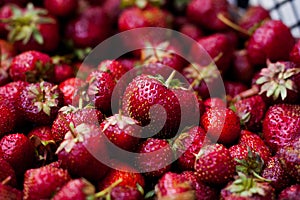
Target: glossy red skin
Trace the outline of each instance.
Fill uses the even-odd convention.
[[[98,66],[98,70],[102,71],[109,72],[113,75],[116,80],[118,80],[128,71],[127,67],[124,67],[119,61],[113,60],[104,60],[106,61],[102,61]]]
[[[217,15],[220,13],[224,14],[227,18],[229,18],[229,14],[227,10],[229,5],[227,1],[225,0],[193,0],[188,3],[186,13],[187,17],[190,21],[194,22],[207,29],[214,31],[218,31],[223,30],[229,28],[224,23],[217,18]]]
[[[12,187],[8,185],[3,185],[1,182],[0,184],[0,198],[3,200],[22,200],[23,198],[22,191],[17,190],[17,189]]]
[[[299,136],[300,130],[300,105],[280,104],[276,104],[276,105],[269,107],[268,111],[266,112],[264,121],[263,122],[263,137],[266,143],[270,148],[273,152],[277,152],[280,148],[284,147],[290,143],[294,139]]]
[[[2,155],[3,159],[10,163],[10,164],[14,169],[16,173],[17,176],[22,175],[25,171],[31,167],[33,167],[33,165],[35,161],[35,153],[34,148],[30,141],[24,134],[17,133],[15,134],[10,134],[6,136],[3,137],[0,142],[0,155]]]
[[[122,186],[117,186],[113,188],[110,194],[111,196],[111,200],[139,200],[144,198],[140,191],[135,188],[128,187]]]
[[[65,80],[59,84],[59,88],[63,94],[64,98],[64,104],[65,106],[70,105],[74,105],[74,106],[78,105],[80,95],[76,94],[78,93],[80,88],[84,86],[85,82],[82,80],[78,78],[73,77]]]
[[[62,169],[46,166],[44,167],[27,170],[24,177],[24,187],[23,191],[24,195],[24,200],[39,199],[50,199],[54,193],[58,192],[67,182],[71,179],[67,171]]]
[[[204,130],[200,127],[193,127],[186,132],[181,134],[174,142],[174,143],[173,147],[176,148],[176,154],[180,155],[180,156],[177,161],[177,163],[178,167],[182,170],[193,170],[196,157],[195,155],[199,152],[203,145],[204,141],[209,142],[208,140],[205,140],[206,134]]]
[[[300,39],[294,46],[290,53],[290,61],[291,61],[297,64],[298,68],[300,65]]]
[[[7,133],[13,132],[17,125],[19,114],[18,116],[17,111],[13,104],[4,98],[5,97],[0,96],[0,138],[6,134]]]
[[[209,138],[210,138],[215,141],[217,141],[223,144],[229,145],[232,144],[239,138],[240,134],[240,124],[239,117],[231,110],[227,108],[213,108],[208,110],[207,110],[201,118],[201,123],[205,131],[208,132]]]
[[[207,184],[216,185],[223,185],[229,182],[233,177],[235,173],[235,166],[234,161],[230,154],[229,150],[224,147],[223,145],[219,144],[212,144],[212,145],[205,146],[209,148],[208,150],[206,149],[202,155],[197,159],[196,160],[194,169],[195,169],[198,180],[199,180]]]
[[[238,144],[231,146],[229,149],[230,154],[233,159],[235,160],[235,164],[237,165],[238,163],[235,159],[243,160],[247,159],[248,155],[248,147],[246,145],[242,144]]]
[[[136,28],[146,27],[150,25],[149,23],[143,15],[143,14],[142,10],[136,7],[132,7],[124,10],[123,11],[120,15],[119,19],[118,20],[118,28],[120,32],[133,29]]]
[[[300,194],[300,184],[296,184],[294,185],[293,185],[289,187],[288,187],[281,192],[278,197],[279,200],[287,200],[285,199],[291,200],[299,198]]]
[[[74,70],[73,67],[67,64],[59,64],[54,66],[54,83],[56,83],[58,84],[66,80],[75,76]]]
[[[239,144],[243,144],[250,147],[252,151],[259,153],[260,157],[264,160],[265,164],[270,159],[271,155],[270,149],[269,148],[261,138],[256,134],[246,130],[242,130],[241,133],[240,139],[239,140]]]
[[[162,176],[162,175],[170,170],[171,165],[166,163],[171,163],[171,161],[173,157],[173,153],[171,147],[167,141],[165,140],[160,139],[148,138],[147,140],[141,143],[139,147],[137,152],[145,155],[146,153],[146,157],[137,157],[137,164],[140,169],[150,171],[145,173],[146,176],[151,177],[153,178]],[[158,169],[157,170],[151,171],[150,170],[154,168]],[[147,155],[148,152],[148,157]]]
[[[187,24],[183,24],[180,28],[179,31],[184,34],[195,40],[196,40],[203,36],[204,34],[202,30],[195,25],[189,23],[185,23]]]
[[[273,62],[280,60],[288,60],[290,51],[291,51],[294,45],[295,41],[288,27],[280,21],[274,20],[268,20],[259,27],[253,34],[249,40],[247,44],[247,49],[250,62],[254,65],[264,65],[268,59]]]
[[[228,95],[232,97],[234,97],[244,91],[248,89],[248,88],[245,84],[238,82],[228,81],[224,81],[224,84],[226,95]]]
[[[265,167],[262,173],[262,177],[267,178],[265,179],[271,180],[270,184],[276,191],[280,191],[289,186],[290,184],[291,186],[291,179],[288,174],[284,169],[281,164],[280,160],[278,156],[273,156],[275,157],[271,157],[269,160],[265,165]]]
[[[0,172],[0,182],[4,181],[7,177],[10,177],[10,180],[5,184],[7,185],[15,187],[17,186],[17,181],[15,172],[11,165],[6,161],[4,159],[0,158],[0,167],[1,165]]]
[[[237,81],[239,81],[245,84],[249,84],[251,81],[251,80],[254,75],[254,68],[250,62],[250,61],[247,55],[247,50],[243,49],[244,50],[235,51],[234,54],[233,58],[232,71],[229,73],[233,73],[232,78],[233,78]]]
[[[4,97],[6,99],[10,102],[15,106],[16,106],[16,103],[17,99],[24,87],[28,85],[28,83],[24,81],[13,81],[15,82],[11,82],[5,85],[0,87],[0,96]]]
[[[52,70],[50,69],[42,73],[38,68],[37,70],[37,62],[39,62],[44,66],[47,64],[51,64],[52,62],[51,58],[46,54],[36,51],[28,51],[20,54],[15,57],[12,61],[10,69],[10,75],[13,81],[17,81],[22,80],[20,81],[25,81],[29,78],[26,75],[26,73],[36,73],[32,81],[30,78],[30,82],[38,80],[46,75],[48,77],[52,77]]]
[[[68,16],[73,13],[77,9],[78,5],[78,1],[76,0],[44,0],[44,2],[43,2],[45,7],[48,11],[51,14],[60,17],[64,17]]]
[[[226,108],[227,106],[223,99],[215,97],[211,98],[209,98],[204,101],[205,110],[209,110],[211,108]],[[204,113],[203,111],[202,115]]]

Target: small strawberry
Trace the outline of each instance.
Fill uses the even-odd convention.
[[[58,148],[56,152],[58,156],[58,160],[62,161],[62,167],[66,168],[72,176],[79,177],[83,177],[88,180],[97,181],[101,179],[106,173],[108,169],[108,167],[100,162],[94,155],[101,153],[102,158],[106,156],[106,148],[100,136],[100,132],[99,128],[93,125],[87,124],[80,124],[75,126],[71,122],[70,127],[70,131],[66,133],[63,141]]]
[[[50,80],[53,76],[53,70],[52,61],[50,57],[46,54],[36,51],[26,51],[16,56],[12,61],[10,68],[10,74],[11,78],[15,81],[21,80],[22,81],[34,82],[38,81],[42,79],[46,80]]]
[[[293,139],[299,136],[300,130],[300,105],[280,104],[276,104],[276,105],[269,107],[268,111],[266,112],[265,117],[263,123],[263,137],[266,143],[270,148],[274,152],[278,151],[280,148],[284,147],[290,143]]]
[[[238,50],[234,52],[233,58],[232,71],[230,71],[230,74],[228,74],[230,77],[237,81],[239,81],[245,84],[249,84],[250,83],[252,78],[254,75],[254,68],[249,59],[247,55],[248,54],[246,49],[241,49],[243,50]]]
[[[118,19],[118,28],[120,32],[133,29],[136,28],[146,27],[150,26],[150,25],[144,16],[142,10],[136,7],[132,7],[124,10],[123,11],[120,15]]]
[[[224,84],[226,95],[230,97],[234,97],[240,93],[248,89],[246,85],[240,82],[226,81],[224,81]]]
[[[43,3],[44,3],[44,7],[47,9],[50,14],[60,17],[65,17],[70,16],[70,14],[74,13],[78,6],[78,1],[74,0],[67,0],[63,1],[55,0],[44,0]]]
[[[80,93],[81,91],[81,89],[85,88],[85,82],[79,78],[75,77],[67,79],[59,84],[59,88],[63,94],[64,98],[64,104],[65,106],[69,105],[73,105],[75,106],[79,104],[79,99],[82,97],[84,99]]]
[[[199,180],[203,182],[208,184],[223,185],[229,182],[233,177],[235,173],[235,164],[233,159],[230,155],[230,151],[223,146],[224,145],[218,144],[211,144],[213,145],[208,145],[202,148],[196,156],[196,161],[194,167],[197,176]]]
[[[13,104],[6,99],[2,96],[0,96],[0,138],[7,133],[14,132],[12,131],[16,128],[18,120],[18,115],[16,110]]]
[[[17,181],[15,172],[11,165],[6,161],[4,159],[0,158],[0,167],[1,165],[0,172],[0,182],[5,181],[9,176],[9,180],[6,182],[6,186],[7,185],[15,187],[17,185]]]
[[[29,139],[23,134],[17,133],[13,134],[10,134],[3,137],[0,141],[0,154],[4,160],[5,160],[12,166],[15,171],[17,176],[23,175],[23,174],[28,168],[33,167],[35,160],[35,154],[34,147],[31,143]]]
[[[79,200],[94,199],[95,189],[95,187],[90,183],[86,180],[82,178],[78,179],[71,180],[67,183],[53,196],[52,200],[72,200],[74,199]]]
[[[294,62],[295,63],[299,66],[300,66],[300,39],[294,46],[290,53],[290,61]]]
[[[50,124],[55,119],[59,109],[62,106],[63,100],[62,94],[57,85],[52,84],[47,82],[42,82],[38,83],[33,83],[26,86],[20,94],[18,101],[18,106],[17,108],[21,113],[28,121],[42,125],[46,124]]]
[[[195,40],[196,40],[203,36],[204,34],[202,30],[200,28],[193,24],[189,23],[187,23],[183,24],[180,28],[179,31],[184,34]]]
[[[148,138],[147,140],[141,143],[139,147],[137,152],[139,153],[136,160],[136,164],[141,171],[144,171],[146,176],[151,177],[153,178],[162,176],[165,173],[170,170],[171,164],[173,157],[173,153],[171,147],[167,141],[165,140],[160,139]]]
[[[4,181],[3,180],[1,184],[0,182],[0,199],[3,200],[22,200],[23,198],[23,196],[22,191],[20,191],[8,185],[6,185],[5,180]]]
[[[116,60],[105,60],[100,63],[97,68],[99,68],[97,69],[104,72],[108,72],[112,74],[116,80],[119,80],[128,70],[123,64]]]
[[[70,179],[70,177],[67,171],[62,169],[52,167],[48,166],[44,166],[44,167],[33,169],[27,170],[24,177],[24,187],[23,191],[24,195],[24,200],[29,200],[48,199],[52,198],[52,196],[62,188]]]
[[[230,145],[228,144],[232,144],[239,138],[240,132],[240,126],[239,117],[231,110],[227,108],[212,108],[208,110],[207,110],[201,118],[201,123],[204,129],[207,133],[210,139],[214,141],[218,141],[223,144]]]
[[[223,109],[221,108],[225,109],[227,105],[226,106],[226,102],[222,99],[217,97],[214,97],[206,99],[203,103],[205,108],[205,112],[206,111],[210,109],[218,108]],[[204,113],[203,111],[202,115]]]
[[[58,84],[70,78],[74,77],[75,74],[74,71],[73,67],[68,64],[64,63],[60,63],[62,64],[58,64],[54,65],[54,78],[53,82]]]
[[[279,200],[295,200],[299,198],[300,194],[300,184],[296,184],[294,185],[290,185],[292,186],[288,187],[281,192],[278,197]]]
[[[247,44],[247,50],[250,61],[253,65],[264,65],[268,58],[272,63],[279,60],[286,60],[289,58],[289,54],[292,49],[294,45],[295,41],[291,33],[289,28],[282,22],[278,20],[267,20],[258,28],[255,31],[249,40]],[[283,40],[278,38],[286,38]]]

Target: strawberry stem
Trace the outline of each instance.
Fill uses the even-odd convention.
[[[97,193],[96,193],[94,197],[99,198],[105,196],[109,194],[111,190],[123,181],[123,179],[119,179],[113,183],[109,186],[103,190]]]
[[[250,34],[248,31],[241,27],[236,24],[227,18],[221,13],[220,12],[217,16],[218,19],[222,21],[222,22],[235,30],[244,34],[248,36],[251,36],[251,32]]]
[[[2,185],[6,185],[11,179],[11,176],[8,176],[8,177],[4,179],[1,183]]]
[[[244,91],[237,95],[233,98],[233,102],[235,102],[241,99],[242,99],[256,95],[259,93],[259,87],[257,85],[253,85],[250,89]]]
[[[165,83],[166,87],[169,88],[171,82],[174,78],[176,73],[176,69],[175,71],[174,69],[168,78]]]

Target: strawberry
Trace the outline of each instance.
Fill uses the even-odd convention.
[[[27,170],[24,177],[24,187],[23,191],[24,195],[24,200],[50,199],[57,192],[70,180],[70,177],[67,171],[62,169],[52,167],[48,166],[44,166],[44,167],[33,169]]]
[[[147,140],[141,143],[139,147],[137,152],[139,153],[136,160],[136,164],[140,170],[141,171],[145,172],[145,175],[151,178],[159,177],[163,175],[165,173],[170,170],[171,164],[173,157],[173,153],[171,147],[167,141],[165,140],[160,139],[148,138]]]
[[[179,31],[184,34],[195,40],[196,40],[203,36],[204,34],[202,30],[200,28],[193,24],[189,23],[187,23],[183,24],[180,28]]]
[[[58,158],[62,163],[62,167],[67,169],[72,176],[77,177],[82,177],[88,180],[97,181],[101,179],[106,173],[108,169],[108,167],[100,162],[95,156],[96,154],[98,155],[101,151],[101,158],[104,158],[106,155],[106,148],[100,136],[100,132],[99,128],[93,125],[83,123],[78,125],[70,124],[70,131],[66,133],[63,141],[58,148],[56,152]]]
[[[200,127],[196,126],[191,128],[186,131],[182,132],[176,139],[173,144],[173,148],[178,158],[177,163],[178,167],[182,170],[193,170],[196,157],[195,155],[199,152],[203,145],[203,143],[207,143],[209,142],[206,138],[205,140],[206,135],[205,131]]]
[[[257,95],[250,97],[240,100],[235,103],[234,104],[235,111],[239,117],[242,126],[251,131],[257,131],[261,130],[262,123],[264,116],[265,113],[267,109],[266,103],[263,100],[261,96]]]
[[[78,179],[71,180],[67,183],[54,195],[52,199],[55,200],[71,200],[75,199],[79,200],[94,199],[95,189],[95,187],[90,183],[86,180],[82,178]]]
[[[72,66],[68,65],[69,64],[61,63],[63,64],[58,64],[54,65],[54,78],[53,82],[58,84],[70,78],[74,77],[75,73],[74,75],[74,70]]]
[[[266,143],[270,148],[274,152],[278,151],[280,148],[284,147],[290,143],[293,139],[299,136],[300,130],[299,122],[300,118],[300,109],[299,105],[281,104],[276,104],[276,105],[269,107],[268,111],[266,112],[265,117],[263,123],[263,137]]]
[[[140,128],[137,121],[129,117],[124,116],[120,113],[121,114],[116,114],[107,118],[100,124],[100,128],[103,134],[105,134],[108,139],[113,143],[124,150],[131,151],[138,145],[140,136],[141,134]]]
[[[267,59],[270,59],[271,63],[279,60],[286,60],[289,58],[289,54],[292,49],[294,45],[295,41],[288,27],[280,21],[276,20],[268,20],[263,23],[259,28],[257,28],[249,40],[247,44],[247,50],[250,61],[253,65],[264,65]],[[286,38],[283,40],[278,38]]]
[[[248,156],[248,150],[249,150],[247,146],[248,145],[240,144],[238,144],[231,146],[229,149],[230,154],[232,158],[234,158],[236,166],[238,164],[237,159],[240,160],[246,160]]]
[[[221,199],[228,200],[238,199],[241,200],[275,200],[275,192],[274,188],[272,188],[268,182],[261,181],[258,179],[251,178],[241,173],[238,173],[240,174],[236,177],[234,181],[229,183],[226,187],[221,190]]]
[[[63,94],[64,98],[64,104],[65,106],[69,105],[73,105],[75,106],[79,104],[79,100],[82,95],[80,95],[80,93],[81,89],[85,88],[85,82],[79,78],[76,77],[75,79],[74,77],[72,78],[67,79],[59,84],[59,88]]]
[[[292,186],[288,187],[281,192],[278,197],[279,200],[295,200],[299,198],[300,194],[300,184],[296,184],[294,185],[290,185]]]
[[[18,115],[16,110],[13,104],[7,100],[6,101],[5,97],[0,96],[0,138],[7,133],[12,132],[16,127],[18,120]]]
[[[12,58],[14,57],[16,53],[14,48],[12,44],[4,40],[0,39],[0,45],[1,53],[0,60],[1,58],[0,74],[0,86],[7,84],[9,82],[10,82],[9,70]]]
[[[291,184],[291,179],[288,174],[283,168],[282,165],[278,156],[273,156],[275,157],[271,157],[267,163],[262,173],[262,177],[266,179],[271,180],[270,184],[276,191],[280,191],[282,190]]]
[[[23,174],[28,168],[33,167],[35,160],[35,153],[34,148],[29,139],[23,134],[19,133],[14,133],[16,134],[10,134],[3,137],[0,141],[0,154],[4,160],[5,160],[12,166],[15,171],[17,176],[23,175]]]
[[[58,46],[60,38],[59,35],[59,28],[57,20],[49,15],[47,10],[40,8],[35,8],[32,3],[29,3],[26,8],[22,9],[14,9],[11,17],[4,21],[8,24],[7,29],[9,30],[8,39],[9,41],[14,42],[15,47],[20,51],[37,50],[37,51],[50,52],[54,51]]]
[[[4,181],[8,178],[10,179],[6,182],[6,186],[7,185],[15,187],[17,184],[16,175],[14,170],[10,164],[6,161],[4,159],[0,158],[0,163],[1,167],[0,172],[0,182]]]
[[[176,79],[172,80],[175,73],[172,73],[169,78],[165,81],[163,77],[155,77],[143,74],[133,79],[129,84],[124,92],[124,96],[122,100],[123,105],[123,110],[125,114],[140,122],[144,126],[148,126],[147,134],[153,135],[156,134],[156,137],[163,138],[170,138],[174,136],[177,132],[180,124],[180,104],[179,100],[176,96],[176,93],[171,90],[173,82],[174,83],[179,81]],[[162,107],[165,111],[165,113],[162,113]],[[160,131],[160,127],[163,127]]]
[[[28,83],[24,81],[15,81],[13,82],[8,83],[5,85],[0,87],[0,96],[4,97],[8,102],[10,102],[16,107],[17,104],[16,104],[18,96],[20,95],[20,93],[24,88],[24,87],[28,85]]]
[[[227,96],[232,97],[233,97],[244,91],[248,89],[246,85],[242,83],[238,82],[228,81],[224,81],[225,91]]]
[[[254,68],[250,61],[248,57],[248,53],[246,49],[241,49],[243,50],[236,50],[233,55],[233,59],[232,70],[228,75],[232,76],[233,79],[237,81],[239,81],[245,84],[246,84],[250,83],[252,78],[254,74]]]
[[[91,100],[94,104],[96,108],[100,110],[103,113],[107,115],[111,115],[111,99],[114,88],[116,84],[116,82],[112,74],[108,73],[109,72],[94,71],[88,76],[87,81],[89,84],[87,92]]]
[[[50,14],[60,17],[65,17],[70,16],[70,14],[74,13],[78,6],[78,1],[74,0],[61,1],[57,0],[44,0],[43,3],[44,3],[44,7],[47,9]]]
[[[109,72],[113,75],[116,80],[119,80],[128,70],[123,64],[116,60],[105,60],[100,63],[97,68],[98,68],[98,70],[105,72]]]
[[[111,200],[138,200],[143,199],[143,197],[141,193],[138,189],[124,186],[115,186],[111,191],[110,196]]]
[[[211,108],[206,111],[201,118],[201,123],[204,129],[207,133],[209,137],[210,138],[214,141],[217,141],[223,144],[229,145],[234,143],[239,137],[240,133],[240,124],[238,116],[231,110],[227,108]]]
[[[188,3],[186,13],[187,17],[190,21],[194,22],[207,29],[214,31],[218,31],[223,30],[227,28],[225,24],[217,18],[217,14],[222,14],[226,16],[229,16],[228,10],[229,6],[228,2],[225,0],[193,0]]]
[[[120,32],[123,31],[130,30],[136,28],[146,27],[150,26],[150,25],[143,15],[143,11],[136,7],[132,7],[124,10],[123,11],[120,15],[118,19],[118,28]]]
[[[12,61],[10,68],[10,74],[11,78],[15,81],[21,80],[22,81],[35,82],[40,80],[41,79],[47,80],[51,79],[52,76],[53,78],[53,70],[52,61],[50,57],[46,54],[36,51],[26,51],[16,56]]]
[[[1,183],[0,184],[0,199],[5,200],[22,200],[23,198],[22,192],[10,186],[3,183],[3,182]]]
[[[42,125],[46,124],[50,124],[55,119],[59,109],[62,106],[63,100],[62,94],[57,85],[52,84],[48,82],[41,82],[39,83],[33,83],[26,86],[20,94],[17,107],[18,109],[25,118],[28,121]]]
[[[205,183],[210,184],[219,185],[223,185],[229,182],[233,178],[235,171],[235,164],[233,159],[230,155],[230,151],[223,146],[224,145],[218,144],[213,144],[211,145],[207,145],[202,148],[196,156],[196,161],[194,167],[197,176],[199,180]]]
[[[291,51],[289,56],[290,60],[291,61],[295,63],[299,66],[300,66],[300,41],[298,41],[294,46],[292,50]]]
[[[196,199],[195,190],[192,185],[190,181],[183,176],[179,174],[177,174],[170,172],[166,172],[160,179],[155,187],[155,192],[157,196],[157,199]]]
[[[214,97],[206,99],[203,103],[205,108],[205,110],[213,109],[214,108],[218,108],[222,109],[223,107],[223,109],[227,107],[225,106],[227,106],[225,101],[222,99],[217,97]]]
[[[289,174],[292,179],[297,181],[298,183],[300,180],[300,160],[299,156],[300,150],[300,137],[297,137],[299,138],[293,140],[288,144],[283,147],[279,150],[278,155],[280,159],[282,165],[285,171]]]

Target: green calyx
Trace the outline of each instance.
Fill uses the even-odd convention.
[[[146,7],[147,5],[158,6],[158,7],[164,4],[165,2],[165,0],[121,0],[121,4],[120,4],[122,8],[130,7],[133,6],[137,6],[137,7],[142,9]]]
[[[153,78],[157,80],[162,84],[168,88],[171,89],[186,89],[182,87],[182,82],[178,79],[175,78],[176,73],[175,69],[169,76],[165,81],[165,78],[164,77],[160,75],[154,76],[148,75],[149,78]]]

